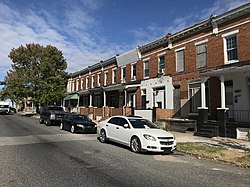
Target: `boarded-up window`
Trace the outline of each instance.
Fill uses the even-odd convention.
[[[207,45],[205,44],[200,44],[202,45],[198,45],[196,46],[197,54],[197,68],[199,68],[206,67],[207,65]]]
[[[178,50],[180,51],[176,51],[176,60],[177,72],[181,72],[184,71],[184,50]]]

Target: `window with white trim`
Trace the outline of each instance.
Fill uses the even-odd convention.
[[[131,79],[134,80],[136,80],[136,63],[135,63],[130,66],[132,67],[131,70],[132,74],[131,72],[132,76]]]
[[[95,86],[95,76],[92,76],[91,88],[94,88]]]
[[[112,74],[112,82],[113,84],[116,83],[116,69],[113,69]]]
[[[222,35],[223,38],[224,48],[225,64],[232,63],[238,62],[238,44],[237,33],[240,31],[238,30],[227,33]]]
[[[105,72],[104,77],[104,86],[108,85],[108,72]]]
[[[147,60],[145,61],[144,62],[144,78],[148,78],[149,76],[149,62],[151,61]]]
[[[197,66],[198,70],[200,68],[206,67],[207,65],[207,43],[201,43],[203,44],[196,45],[197,59]]]
[[[160,72],[165,69],[165,56],[163,55],[164,56],[159,56],[158,59],[158,67],[159,65],[158,69],[159,73]]]
[[[97,85],[100,86],[101,84],[101,73],[99,73],[97,79]]]
[[[121,76],[123,81],[127,80],[126,79],[126,67],[122,67],[122,72],[121,70],[122,75]]]
[[[86,86],[85,84],[87,90],[89,87],[89,77],[86,77]]]
[[[177,50],[176,53],[176,71],[179,72],[183,72],[184,70],[184,49],[179,49],[181,50]]]

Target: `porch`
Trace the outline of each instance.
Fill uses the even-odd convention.
[[[229,137],[234,138],[239,138],[239,129],[244,129],[248,132],[247,137],[250,138],[250,62],[248,61],[246,62],[240,62],[232,64],[228,64],[221,67],[217,68],[201,73],[202,78],[201,89],[201,107],[198,107],[199,112],[198,119],[197,130],[196,135],[203,136],[213,137],[214,136]],[[220,92],[216,94],[220,101],[220,106],[216,109],[210,110],[207,106],[207,98],[205,88],[205,84],[209,77],[219,77],[220,87]],[[210,87],[215,87],[218,85],[210,85]]]

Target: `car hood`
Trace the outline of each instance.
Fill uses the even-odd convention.
[[[175,136],[171,133],[161,129],[153,129],[147,128],[149,129],[134,129],[136,132],[142,135],[144,134],[148,134],[153,136],[156,137],[171,137]]]

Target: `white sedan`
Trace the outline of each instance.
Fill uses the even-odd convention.
[[[138,153],[145,150],[146,151],[160,152],[171,153],[176,149],[176,141],[174,135],[166,131],[161,129],[156,125],[148,120],[138,117],[114,116],[100,123],[98,132],[99,136],[99,140],[103,143],[109,141],[113,141],[130,147],[132,151]]]

